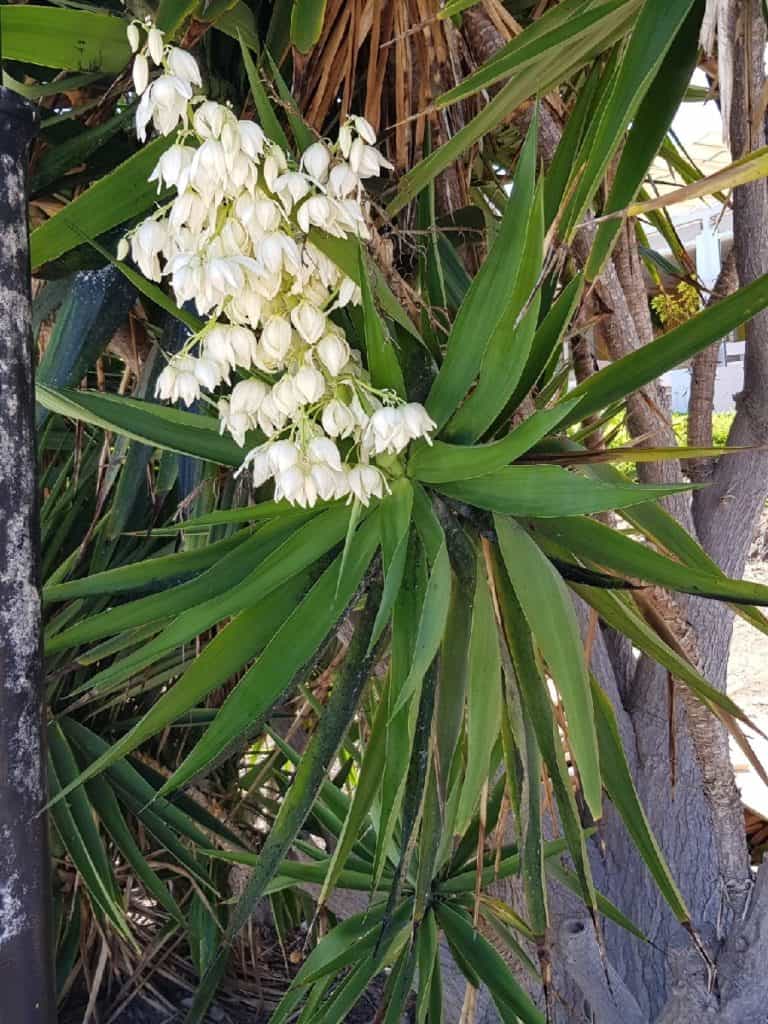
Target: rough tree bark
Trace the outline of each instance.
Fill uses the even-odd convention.
[[[49,862],[46,818],[41,812],[45,804],[39,576],[38,506],[34,422],[33,368],[26,193],[26,151],[35,129],[34,109],[9,90],[0,88],[0,397],[0,1019],[9,1024],[51,1024],[55,1019],[50,924]]]

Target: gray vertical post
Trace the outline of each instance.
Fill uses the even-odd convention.
[[[41,639],[41,615],[39,566],[39,519],[34,422],[34,397],[29,254],[26,187],[27,151],[37,128],[34,108],[8,89],[0,88],[0,1021],[4,1024],[51,1024],[55,1019],[50,900],[50,871],[46,818],[41,812],[46,802]]]

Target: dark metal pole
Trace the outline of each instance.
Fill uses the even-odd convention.
[[[55,1020],[51,924],[50,873],[46,817],[41,811],[46,802],[39,563],[39,519],[34,418],[34,383],[26,181],[28,147],[38,127],[34,108],[8,89],[0,90],[0,1024],[52,1024]]]

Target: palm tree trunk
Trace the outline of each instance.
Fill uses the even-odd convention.
[[[50,1024],[55,1020],[47,832],[44,760],[40,623],[38,496],[34,424],[34,393],[26,187],[26,150],[35,130],[35,110],[8,89],[0,89],[0,384],[0,1019],[9,1024]]]

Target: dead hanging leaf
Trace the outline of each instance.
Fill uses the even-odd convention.
[[[457,84],[471,69],[462,35],[452,22],[440,20],[440,0],[327,0],[322,31],[316,44],[306,55],[295,53],[292,91],[308,124],[318,131],[347,111],[362,112],[383,139],[388,156],[401,171],[422,157],[428,122],[432,124],[434,144],[438,144],[447,127],[432,111],[433,98]],[[479,102],[475,97],[465,105],[470,116],[476,112]],[[502,18],[501,5],[492,0],[493,15]],[[464,117],[462,110],[456,110],[450,117]]]

